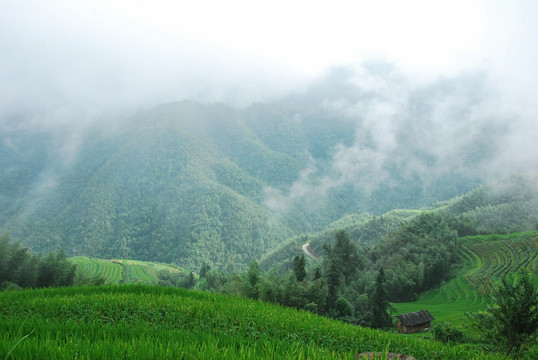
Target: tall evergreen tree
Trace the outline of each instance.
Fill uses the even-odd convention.
[[[329,263],[329,267],[327,273],[327,278],[328,292],[326,305],[328,310],[333,309],[336,301],[338,297],[338,290],[340,286],[340,281],[341,275],[336,262],[332,256]]]
[[[191,271],[189,274],[189,280],[188,278],[187,288],[190,289],[194,287],[196,283],[193,272]]]
[[[245,295],[253,299],[258,299],[259,292],[258,285],[260,281],[260,272],[258,264],[256,261],[252,261],[250,264],[245,283]]]
[[[391,316],[388,311],[390,305],[387,298],[387,294],[384,287],[385,279],[385,273],[383,267],[380,267],[377,276],[373,295],[371,299],[372,317],[371,323],[371,327],[376,328],[386,328],[392,326],[392,321]]]
[[[300,256],[302,257],[296,256],[294,257],[293,264],[293,271],[297,280],[297,281],[301,282],[306,278],[305,261],[304,254]]]
[[[323,278],[322,277],[321,269],[318,267],[317,266],[314,272],[313,279],[313,281]]]
[[[335,234],[335,240],[332,247],[325,247],[325,250],[331,258],[335,261],[336,265],[344,279],[344,284],[348,286],[354,276],[359,269],[361,263],[357,247],[350,239],[348,234],[345,231],[341,230]]]
[[[211,270],[211,266],[208,263],[204,262],[201,267],[200,270],[200,278],[201,278],[205,277],[206,273]]]

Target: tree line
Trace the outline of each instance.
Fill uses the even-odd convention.
[[[0,289],[13,288],[37,288],[59,286],[68,286],[73,285],[75,278],[76,265],[70,262],[62,249],[57,252],[52,252],[44,256],[34,254],[30,253],[29,249],[20,246],[19,242],[11,242],[9,233],[5,233],[0,236]]]
[[[449,219],[439,214],[425,213],[405,223],[397,230],[384,237],[380,243],[372,247],[358,247],[345,230],[336,231],[333,242],[323,245],[323,257],[314,260],[300,256],[294,256],[287,271],[282,271],[280,266],[263,272],[256,261],[252,261],[247,271],[241,274],[213,269],[206,262],[202,265],[197,278],[190,274],[161,273],[161,284],[233,294],[310,311],[314,313],[356,324],[378,328],[384,328],[392,326],[389,302],[408,301],[415,299],[418,294],[431,288],[450,278],[456,263],[458,249],[457,232]]]

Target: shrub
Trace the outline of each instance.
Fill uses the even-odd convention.
[[[449,323],[444,322],[439,324],[435,324],[432,328],[431,332],[434,340],[439,341],[445,343],[463,343],[467,341],[467,337],[463,332],[456,328],[452,327]]]

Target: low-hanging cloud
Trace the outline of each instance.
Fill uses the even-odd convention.
[[[240,106],[281,93],[301,84],[304,80],[288,71],[284,66],[251,56],[148,29],[79,2],[62,1],[39,2],[24,0],[5,4],[0,15],[0,124],[19,114],[31,115],[35,123],[44,124],[59,123],[63,124],[97,118],[104,113],[138,109],[187,98],[203,102],[221,101]]]
[[[535,142],[538,137],[536,105],[528,105],[528,111],[522,113],[519,102],[514,102],[495,85],[490,74],[485,71],[478,71],[448,78],[439,78],[428,82],[416,83],[395,66],[374,64],[347,71],[346,86],[353,88],[353,96],[326,98],[322,106],[334,116],[353,119],[355,124],[355,139],[352,145],[338,144],[333,148],[328,171],[320,172],[315,159],[311,160],[308,169],[285,191],[266,189],[266,205],[275,211],[286,211],[297,201],[309,201],[315,203],[314,199],[324,197],[330,190],[352,185],[367,196],[382,185],[395,186],[403,179],[417,179],[426,187],[445,176],[459,174],[466,177],[488,181],[516,172],[527,172],[538,168],[538,147]]]
[[[318,105],[335,116],[351,118],[355,124],[355,138],[352,144],[338,144],[333,149],[329,166],[313,158],[297,180],[285,190],[266,189],[267,205],[282,211],[297,201],[321,199],[332,189],[352,185],[367,193],[374,191],[382,184],[395,184],[394,169],[401,177],[419,178],[426,184],[448,173],[458,172],[489,179],[503,173],[537,168],[538,109],[534,94],[538,84],[538,73],[535,68],[538,61],[538,32],[535,24],[536,2],[522,2],[491,2],[484,5],[488,12],[483,39],[471,41],[477,48],[470,62],[453,69],[429,69],[425,75],[421,66],[401,69],[399,62],[392,65],[370,63],[364,66],[353,66],[341,80],[354,96],[327,96]],[[23,0],[4,3],[0,18],[0,129],[53,129],[58,139],[57,150],[62,163],[70,164],[97,118],[101,127],[112,126],[106,120],[115,114],[186,98],[204,102],[221,101],[237,105],[246,105],[304,88],[307,80],[279,63],[147,29],[83,3],[63,0],[40,1]],[[426,63],[428,46],[435,50],[449,49],[441,40],[437,44],[415,43],[413,49],[425,54],[419,65]],[[352,38],[348,32],[340,37],[325,36],[333,43]],[[384,36],[394,46],[395,31],[389,28]],[[358,40],[374,42],[374,37],[362,36]],[[421,35],[429,30],[418,27],[414,33]],[[408,51],[403,45],[393,55]],[[361,47],[358,41],[345,48]],[[444,31],[447,44],[451,33]],[[382,16],[383,6],[374,13]],[[315,39],[304,39],[318,45]]]

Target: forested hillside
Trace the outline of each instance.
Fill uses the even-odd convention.
[[[445,163],[443,171],[437,168],[439,161],[454,161],[437,155],[438,150],[424,145],[413,131],[412,119],[425,119],[434,112],[436,99],[459,93],[458,79],[442,81],[410,94],[401,127],[388,134],[394,141],[388,154],[378,129],[372,128],[368,116],[353,113],[353,106],[376,106],[381,96],[352,82],[353,74],[339,70],[316,83],[303,93],[266,103],[237,108],[222,104],[201,104],[188,101],[166,104],[130,115],[109,115],[103,120],[88,123],[75,129],[34,128],[15,116],[4,124],[0,137],[0,231],[9,231],[13,239],[37,252],[56,251],[63,247],[68,256],[84,255],[105,258],[127,258],[175,263],[188,268],[198,268],[205,262],[218,267],[243,267],[278,247],[294,236],[320,233],[312,239],[312,248],[320,252],[324,240],[330,241],[336,228],[345,227],[356,243],[373,244],[407,218],[417,214],[413,211],[388,212],[394,209],[419,209],[466,193],[483,181],[476,172],[452,171]],[[486,139],[471,138],[468,150],[458,148],[459,159],[470,167],[482,164],[490,155]],[[476,229],[491,228],[488,204],[467,210],[467,218]],[[467,79],[468,83],[479,95],[482,87],[477,79]],[[386,76],[384,68],[371,68],[372,76]],[[447,210],[459,214],[458,202],[447,204]],[[472,106],[481,99],[478,95],[460,106]],[[475,201],[472,194],[459,201]]]

